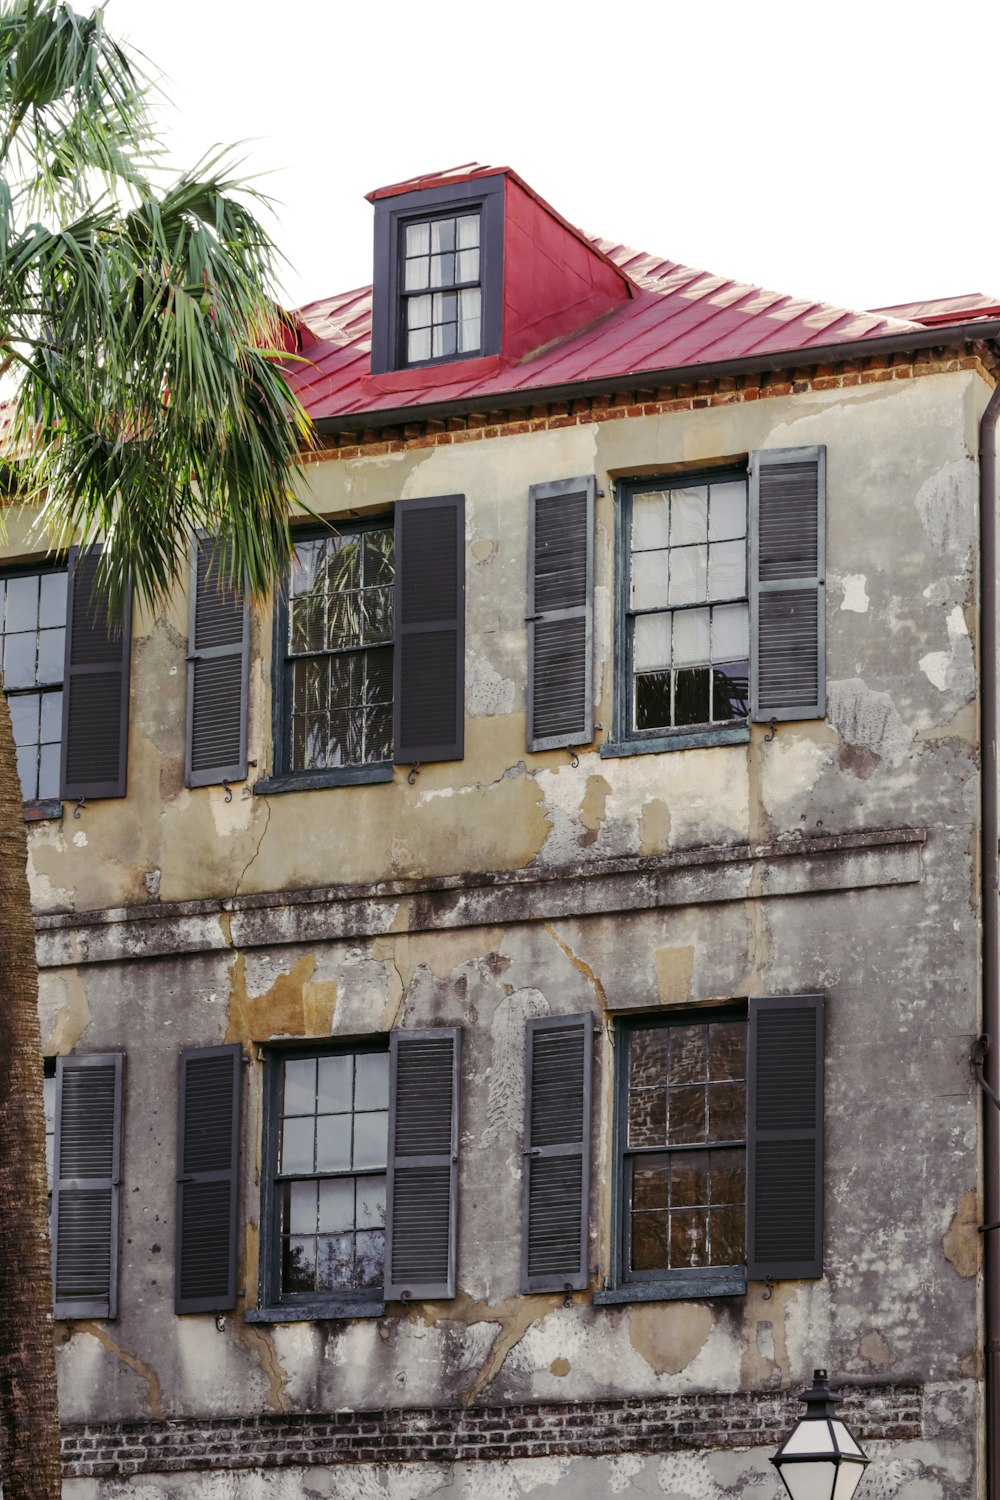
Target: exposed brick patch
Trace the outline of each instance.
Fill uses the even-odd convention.
[[[110,1422],[63,1427],[62,1449],[65,1477],[94,1477],[218,1469],[258,1469],[329,1464],[481,1461],[499,1459],[662,1453],[682,1449],[777,1447],[802,1412],[793,1392],[743,1392],[637,1397],[597,1402],[493,1405],[464,1408],[402,1408],[324,1413],[270,1413],[249,1417]],[[843,1389],[842,1416],[858,1438],[917,1439],[923,1435],[923,1388],[917,1385],[891,1384]]]
[[[420,420],[418,412],[408,413],[404,424],[347,430],[325,435],[317,448],[305,456],[306,463],[353,459],[440,445],[636,417],[705,409],[816,390],[829,391],[961,370],[977,370],[992,387],[1000,375],[996,352],[984,345],[955,344],[916,352],[848,359],[836,365],[829,363],[768,372],[681,383],[671,387],[607,393],[565,401]]]

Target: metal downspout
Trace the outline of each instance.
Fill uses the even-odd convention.
[[[1000,1091],[1000,955],[997,935],[1000,918],[998,882],[998,829],[997,706],[997,549],[996,432],[1000,409],[1000,387],[998,383],[982,416],[979,435],[981,742],[982,1022],[982,1030],[991,1040],[984,1060],[986,1080],[995,1093]],[[1000,1231],[985,1232],[985,1343],[986,1490],[989,1500],[1000,1500]],[[984,1093],[982,1100],[984,1127],[984,1217],[987,1225],[1000,1221],[1000,1112]]]

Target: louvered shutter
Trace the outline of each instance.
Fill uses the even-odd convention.
[[[129,588],[121,620],[111,621],[100,599],[94,596],[93,587],[98,561],[98,550],[83,555],[75,547],[70,551],[68,569],[68,598],[64,680],[61,781],[60,796],[65,799],[125,797],[126,791],[131,621],[131,584]]]
[[[461,759],[464,752],[464,660],[465,600],[464,495],[398,502],[395,511],[394,761],[399,764]]]
[[[590,1115],[591,1103],[592,1017],[588,1014],[530,1019],[527,1023],[522,1232],[522,1291],[527,1293],[588,1287]]]
[[[57,1058],[52,1210],[54,1314],[57,1318],[114,1318],[117,1313],[117,1290],[123,1059],[121,1053]]]
[[[180,1064],[176,1230],[175,1307],[177,1314],[227,1310],[236,1304],[236,1273],[241,1047],[235,1044],[182,1051]]]
[[[186,786],[193,787],[243,780],[247,773],[247,707],[250,617],[248,603],[237,595],[228,578],[228,552],[220,555],[216,538],[198,537],[193,544],[189,614],[189,652],[187,660]]]
[[[748,1159],[747,1268],[750,1278],[796,1279],[821,1277],[823,1254],[823,996],[810,995],[750,1000],[748,1075]]]
[[[825,708],[825,447],[763,451],[752,454],[750,506],[751,590],[751,707],[754,721],[809,719],[823,717]]]
[[[593,575],[595,478],[591,476],[531,486],[529,493],[528,668],[528,712],[527,747],[529,751],[588,743],[593,739]]]
[[[461,1033],[457,1027],[393,1032],[390,1037],[390,1090],[385,1295],[387,1299],[450,1298],[455,1295],[458,1135]]]

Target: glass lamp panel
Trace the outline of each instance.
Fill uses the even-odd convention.
[[[671,492],[671,546],[707,541],[708,529],[708,490],[705,485],[688,489],[676,489]]]
[[[669,540],[669,498],[666,492],[650,492],[635,495],[632,502],[631,543],[633,552],[657,548],[666,548]]]
[[[427,255],[430,249],[430,226],[427,222],[407,225],[405,233],[405,252],[407,257]]]
[[[780,1471],[782,1479],[792,1500],[832,1500],[832,1493],[835,1474],[835,1464],[830,1460],[820,1460],[816,1462],[803,1462],[789,1463],[781,1467]]]
[[[633,666],[635,671],[639,672],[669,667],[671,655],[671,629],[672,617],[668,612],[638,616],[635,620],[633,640]]]
[[[673,659],[676,666],[704,664],[709,660],[709,609],[680,610],[673,618]]]
[[[835,1443],[842,1454],[850,1455],[861,1459],[865,1456],[845,1425],[837,1419],[831,1419],[830,1424],[832,1428]]]
[[[783,1446],[782,1453],[793,1454],[828,1454],[832,1457],[837,1453],[828,1418],[802,1418]]]
[[[865,1466],[862,1462],[849,1459],[843,1459],[838,1467],[836,1481],[833,1491],[832,1500],[850,1500],[858,1486],[863,1475]]]
[[[631,607],[638,610],[654,609],[665,604],[667,595],[668,555],[667,551],[648,551],[635,554],[632,559],[630,599]]]
[[[668,602],[672,607],[705,601],[707,597],[707,576],[706,572],[707,550],[704,546],[697,545],[670,549]]]
[[[740,540],[715,543],[709,547],[708,580],[708,598],[713,599],[728,599],[739,598],[746,594],[746,566],[745,541]]]
[[[709,521],[709,541],[715,541],[743,537],[746,532],[746,482],[741,480],[712,485],[710,492]]]

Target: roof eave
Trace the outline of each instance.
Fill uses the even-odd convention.
[[[460,398],[393,408],[375,408],[314,418],[314,426],[320,434],[400,425],[438,418],[591,397],[595,395],[742,375],[778,371],[798,366],[841,362],[846,359],[917,351],[960,341],[969,342],[1000,341],[1000,320],[979,320],[866,338],[708,362],[610,375],[553,385],[484,392]]]

